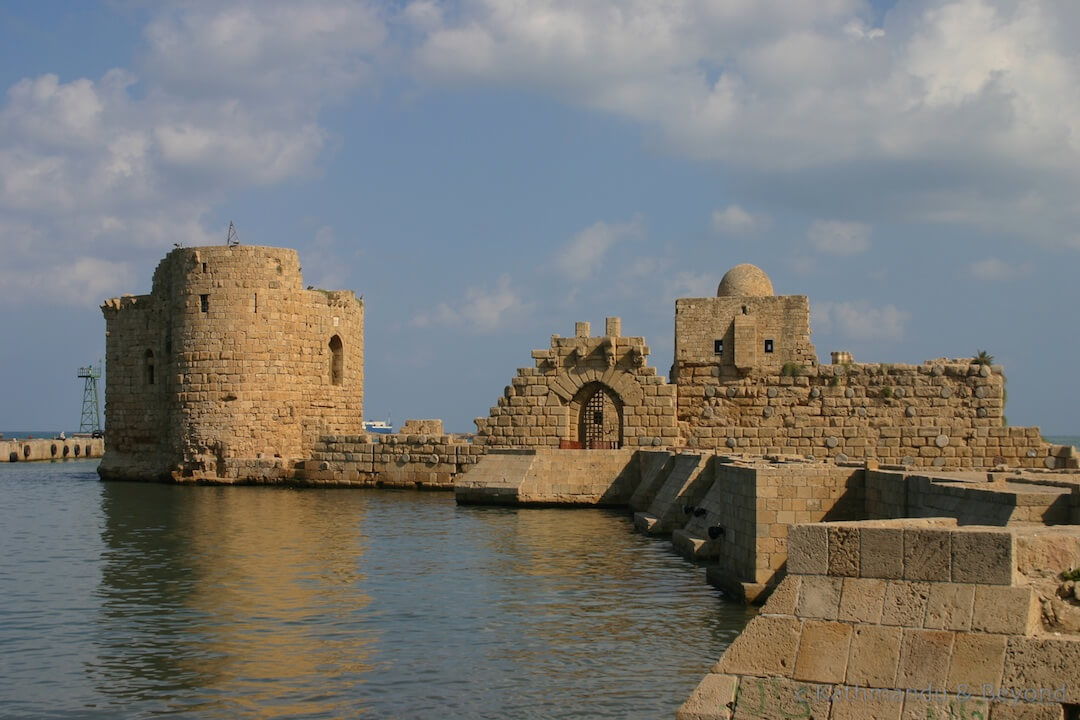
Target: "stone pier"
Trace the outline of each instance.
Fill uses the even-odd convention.
[[[9,462],[48,461],[88,458],[99,458],[103,456],[105,447],[103,438],[75,436],[63,439],[30,438],[22,439],[0,439],[0,461]]]

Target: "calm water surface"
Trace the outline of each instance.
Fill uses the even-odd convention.
[[[97,717],[502,718],[673,718],[674,711],[751,615],[704,584],[704,572],[673,555],[666,543],[634,533],[626,513],[592,510],[527,510],[457,507],[451,494],[390,491],[188,487],[98,482],[94,462],[0,464],[0,717]]]

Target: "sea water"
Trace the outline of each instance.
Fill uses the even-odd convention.
[[[669,718],[753,614],[706,585],[703,570],[673,554],[668,542],[636,534],[626,512],[592,509],[522,509],[456,506],[450,493],[379,490],[199,487],[99,482],[93,461],[0,464],[0,716],[23,718],[247,717],[332,718]]]

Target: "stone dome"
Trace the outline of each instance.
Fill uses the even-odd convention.
[[[739,264],[730,269],[723,277],[718,287],[717,296],[774,296],[772,283],[766,273],[756,266],[751,264]]]

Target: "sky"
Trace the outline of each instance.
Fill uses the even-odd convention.
[[[778,293],[810,296],[814,345],[825,363],[831,350],[849,350],[858,361],[902,363],[988,352],[1007,370],[1009,424],[1041,426],[1045,434],[1080,434],[1080,386],[1070,375],[1080,347],[1074,311],[1080,297],[1080,4],[1072,0],[588,0],[346,0],[199,2],[120,0],[81,3],[6,0],[0,4],[0,408],[0,431],[77,429],[83,388],[75,370],[104,357],[103,299],[149,291],[154,266],[175,245],[223,244],[230,220],[244,243],[297,248],[307,285],[353,290],[366,301],[365,412],[369,419],[442,418],[451,431],[472,431],[534,348],[547,348],[552,334],[573,335],[575,321],[588,319],[599,334],[606,316],[622,316],[623,334],[646,337],[654,366],[666,377],[672,362],[674,299],[711,296],[727,268],[749,261],[768,272]]]

